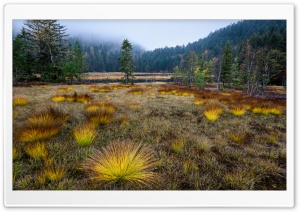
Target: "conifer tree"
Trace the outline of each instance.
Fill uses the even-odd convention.
[[[67,49],[67,43],[66,36],[67,38],[66,30],[65,26],[60,25],[57,20],[28,20],[23,23],[27,26],[26,31],[27,31],[29,44],[28,46],[31,52],[33,58],[35,58],[35,71],[40,74],[43,80],[48,81],[56,81],[60,80],[61,76],[61,72],[60,67],[64,61],[66,55]]]
[[[232,51],[231,45],[229,41],[227,41],[222,58],[221,76],[220,76],[223,83],[223,85],[227,84],[231,82],[231,72],[232,64],[233,60]]]
[[[132,50],[132,46],[128,40],[126,39],[125,39],[122,44],[121,51],[121,57],[119,58],[120,64],[120,72],[121,70],[124,74],[125,85],[126,84],[130,83],[129,82],[133,83],[134,76],[133,75],[133,70],[135,67],[133,64]]]

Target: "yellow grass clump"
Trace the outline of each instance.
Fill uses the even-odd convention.
[[[150,92],[150,96],[156,96],[156,93],[154,92]]]
[[[208,101],[205,106],[204,114],[208,120],[213,121],[217,120],[222,113],[223,113],[223,109],[219,102],[217,101]]]
[[[199,105],[203,104],[204,101],[201,99],[196,99],[194,102],[195,105]]]
[[[106,93],[107,92],[111,92],[111,88],[108,86],[102,86],[104,87],[99,87],[98,90],[98,92]]]
[[[27,98],[25,97],[19,96],[17,96],[13,98],[13,104],[14,108],[16,106],[23,106],[28,104],[29,102]]]
[[[91,124],[95,126],[101,125],[105,125],[111,123],[114,119],[114,115],[112,113],[105,111],[97,111],[93,112],[90,112],[86,114],[88,120],[90,124]]]
[[[87,159],[81,167],[90,174],[90,179],[98,181],[101,183],[112,184],[120,184],[132,186],[149,186],[155,183],[157,179],[157,174],[151,170],[157,165],[157,161],[152,150],[148,146],[144,146],[140,144],[120,141],[111,143],[100,151],[94,150],[91,156]]]
[[[100,101],[98,102],[97,102],[86,105],[85,109],[88,113],[89,112],[104,111],[109,113],[113,113],[117,111],[117,109],[115,105],[108,101]]]
[[[128,126],[129,124],[128,117],[126,116],[122,117],[119,119],[119,121],[120,125],[123,126]]]
[[[26,146],[25,149],[24,149],[27,154],[31,157],[36,160],[39,160],[47,157],[47,151],[46,146],[44,142],[35,142],[37,143],[33,143]]]
[[[52,95],[52,99],[51,97],[52,101],[57,102],[61,102],[65,101],[65,96],[61,95],[54,95],[53,97]]]
[[[26,123],[30,124],[34,124],[39,125],[39,124],[44,125],[50,124],[55,122],[62,125],[68,120],[70,116],[66,113],[59,109],[51,107],[50,107],[45,110],[33,114],[26,119]]]
[[[140,95],[144,93],[146,91],[144,89],[140,88],[133,88],[127,92],[130,94],[135,95]]]
[[[175,140],[173,143],[172,141],[171,148],[174,153],[179,153],[184,146],[185,145],[185,141],[181,140]]]
[[[280,107],[276,106],[256,106],[258,107],[254,107],[252,110],[253,113],[267,115],[269,114],[280,115],[282,114],[282,111]]]
[[[46,167],[44,171],[44,175],[51,181],[56,182],[54,181],[58,181],[64,177],[66,173],[66,169],[61,165],[54,164],[51,166]]]
[[[13,148],[12,151],[13,160],[15,160],[19,155],[19,150],[18,152],[17,148]]]
[[[228,139],[236,143],[243,143],[246,139],[246,133],[244,132],[229,132],[228,135]]]
[[[98,92],[98,88],[100,87],[93,85],[95,86],[90,86],[89,90],[93,92]]]
[[[232,106],[231,105],[230,111],[233,115],[237,116],[241,116],[245,114],[246,110],[243,106],[244,105],[238,105],[240,104]]]
[[[16,138],[18,141],[25,142],[31,142],[42,141],[47,140],[56,135],[60,132],[61,126],[61,125],[56,122],[50,122],[52,123],[44,124],[45,123],[35,124],[27,123],[16,129]]]
[[[95,128],[92,125],[86,124],[85,125],[79,126],[74,129],[72,133],[75,139],[79,146],[87,146],[91,144],[95,138],[96,136],[96,132]]]
[[[58,91],[63,93],[72,91],[75,89],[72,87],[61,87],[63,88],[59,88]]]

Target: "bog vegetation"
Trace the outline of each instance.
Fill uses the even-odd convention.
[[[286,189],[286,102],[283,100],[254,97],[238,92],[228,92],[202,91],[184,86],[164,85],[142,85],[126,86],[117,84],[103,86],[97,84],[98,88],[109,87],[110,92],[90,91],[94,86],[73,85],[69,95],[82,94],[89,97],[89,101],[54,101],[53,96],[60,95],[62,86],[44,86],[14,87],[14,94],[27,100],[28,104],[14,106],[13,177],[13,187],[17,190],[109,190],[113,189],[190,190],[273,190]],[[137,95],[135,91],[144,91]]]
[[[286,110],[285,77],[286,70],[285,29],[285,21],[243,21],[210,34],[207,38],[183,47],[160,49],[138,55],[128,40],[124,40],[119,52],[106,52],[105,62],[100,59],[105,52],[96,47],[86,49],[88,45],[68,38],[64,27],[56,20],[27,20],[22,31],[13,39],[13,77],[14,81],[12,106],[13,110],[13,189],[18,190],[286,190]],[[92,64],[102,64],[101,69],[107,65],[111,71],[122,71],[121,83],[83,83],[86,71],[94,71]],[[170,72],[172,82],[164,83],[147,82],[135,83],[135,66],[139,71],[154,72],[159,67],[161,73]],[[249,25],[261,27],[253,32],[251,28],[248,33],[237,30]],[[235,31],[242,32],[236,37]],[[114,63],[108,66],[112,59]]]

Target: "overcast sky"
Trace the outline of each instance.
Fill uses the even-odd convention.
[[[205,37],[216,30],[227,26],[238,21],[239,20],[59,20],[60,23],[68,28],[67,33],[72,37],[82,37],[87,39],[106,40],[121,42],[126,38],[132,43],[139,44],[147,50],[153,50],[157,48],[172,47],[179,45],[185,45],[191,42],[193,42]],[[19,32],[23,24],[23,20],[14,20],[13,25],[14,33]]]

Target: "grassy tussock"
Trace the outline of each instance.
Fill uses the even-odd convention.
[[[241,143],[245,142],[246,138],[246,133],[242,131],[238,132],[240,131],[232,131],[234,132],[229,132],[228,135],[228,139],[236,143]]]
[[[139,95],[143,94],[146,90],[141,88],[133,88],[129,90],[128,93],[134,95]]]
[[[56,135],[60,132],[61,128],[61,124],[57,122],[51,122],[46,124],[44,123],[40,123],[36,124],[28,123],[23,124],[22,126],[16,129],[16,140],[22,142],[29,142],[44,141],[49,139]]]
[[[58,89],[58,91],[64,93],[73,91],[75,89],[72,87],[62,87]]]
[[[279,99],[275,100],[251,97],[235,92],[225,95],[220,92],[198,90],[170,84],[163,86],[157,86],[147,89],[146,85],[135,86],[109,85],[113,91],[109,93],[92,93],[96,101],[85,105],[65,102],[61,104],[49,114],[48,109],[40,109],[52,103],[51,96],[57,92],[57,86],[51,86],[47,89],[37,89],[37,87],[14,87],[14,96],[33,96],[34,101],[26,107],[19,107],[13,108],[19,115],[14,114],[13,131],[14,135],[13,146],[13,190],[131,190],[135,189],[156,190],[227,190],[243,189],[264,190],[286,190],[286,127],[285,100]],[[146,144],[153,149],[159,163],[146,170],[156,175],[153,179],[156,185],[148,184],[131,183],[121,180],[90,180],[100,175],[95,166],[87,171],[89,175],[81,169],[81,165],[92,153],[94,148],[101,150],[99,156],[103,160],[103,152],[112,142],[116,145],[121,143],[120,139],[130,141],[131,145],[140,144]],[[36,136],[23,142],[19,142],[20,129],[27,125],[45,125],[54,121],[59,129],[54,135]],[[79,147],[73,135],[74,130],[81,127],[80,123],[89,123],[100,134],[86,148]],[[255,107],[260,107],[269,103],[282,109],[282,115],[256,115],[251,110]],[[37,143],[42,143],[46,145],[47,156],[36,159],[26,153],[26,149]],[[218,108],[222,108],[223,114],[214,122],[207,121],[203,112]],[[241,116],[233,116],[230,111],[234,105],[240,105],[250,111]],[[128,95],[128,90],[133,88],[139,88],[147,90],[147,95]],[[110,118],[109,125],[99,127],[99,117],[103,119],[103,113],[109,113]],[[106,105],[104,111],[97,106],[98,101],[107,102],[113,105],[111,112]],[[89,84],[85,89],[80,85],[73,85],[78,94],[88,92]],[[164,96],[158,93],[158,89],[167,89],[171,94]],[[62,162],[67,165],[62,167],[63,173],[58,167],[57,162]],[[203,100],[203,104],[197,105],[193,104],[199,99]],[[51,126],[39,127],[39,129],[50,130]],[[190,93],[188,98],[182,96],[182,92]],[[246,134],[245,138],[240,138],[239,132]],[[47,174],[55,177],[47,177],[45,169],[51,170]],[[155,92],[156,96],[152,98],[149,92]],[[225,104],[224,99],[235,104]],[[229,133],[235,135],[230,139]],[[117,150],[124,152],[121,147]],[[93,118],[97,119],[93,125]],[[62,95],[75,93],[69,92]],[[30,116],[32,120],[28,121]]]
[[[172,142],[171,145],[171,150],[175,153],[180,153],[183,148],[185,144],[185,141],[183,140],[176,140]]]
[[[13,98],[13,107],[18,106],[24,106],[28,104],[29,102],[29,100],[25,97],[21,96],[17,96]]]
[[[82,166],[84,170],[90,174],[90,179],[98,181],[101,183],[112,184],[123,184],[136,187],[137,186],[144,186],[148,187],[155,183],[157,175],[151,170],[157,165],[157,161],[150,147],[139,144],[128,142],[119,141],[111,143],[100,151],[94,150],[91,156],[86,160]]]
[[[95,111],[87,113],[86,112],[86,116],[90,124],[95,125],[93,126],[105,125],[111,123],[114,119],[114,115],[112,113],[105,111]]]
[[[117,107],[113,104],[111,102],[105,101],[101,101],[97,102],[86,105],[85,110],[88,112],[92,112],[101,111],[111,113],[113,113],[117,111]]]
[[[48,153],[47,154],[46,144],[43,142],[37,142],[28,145],[24,148],[25,152],[32,158],[36,160],[38,160],[46,158]]]
[[[52,101],[57,102],[62,102],[66,100],[66,99],[64,95],[55,95],[51,97]]]
[[[246,113],[246,109],[243,105],[239,104],[235,104],[237,105],[231,105],[230,107],[230,111],[233,115],[237,116],[241,116],[245,114]]]
[[[49,179],[50,181],[55,182],[60,180],[64,177],[66,173],[66,169],[63,165],[59,164],[54,164],[54,165],[46,167],[45,168],[43,173],[45,177]]]
[[[208,103],[207,101],[205,105],[204,114],[205,116],[208,120],[213,121],[217,120],[219,117],[223,112],[223,108],[219,102],[217,101],[208,101]]]
[[[79,126],[74,129],[72,133],[72,134],[76,141],[78,145],[84,147],[84,146],[88,146],[92,143],[96,136],[96,130],[92,125],[86,124],[85,125]]]
[[[99,87],[101,86],[92,85],[94,86],[90,86],[89,90],[93,92],[98,92],[105,93],[110,92],[115,89],[113,89],[109,86],[105,86]],[[117,88],[118,90],[118,87],[114,87]]]
[[[266,102],[268,103],[262,103],[262,104],[258,106],[254,106],[252,109],[253,113],[267,115],[269,114],[280,115],[282,114],[282,108],[278,105],[275,104],[271,102]]]

